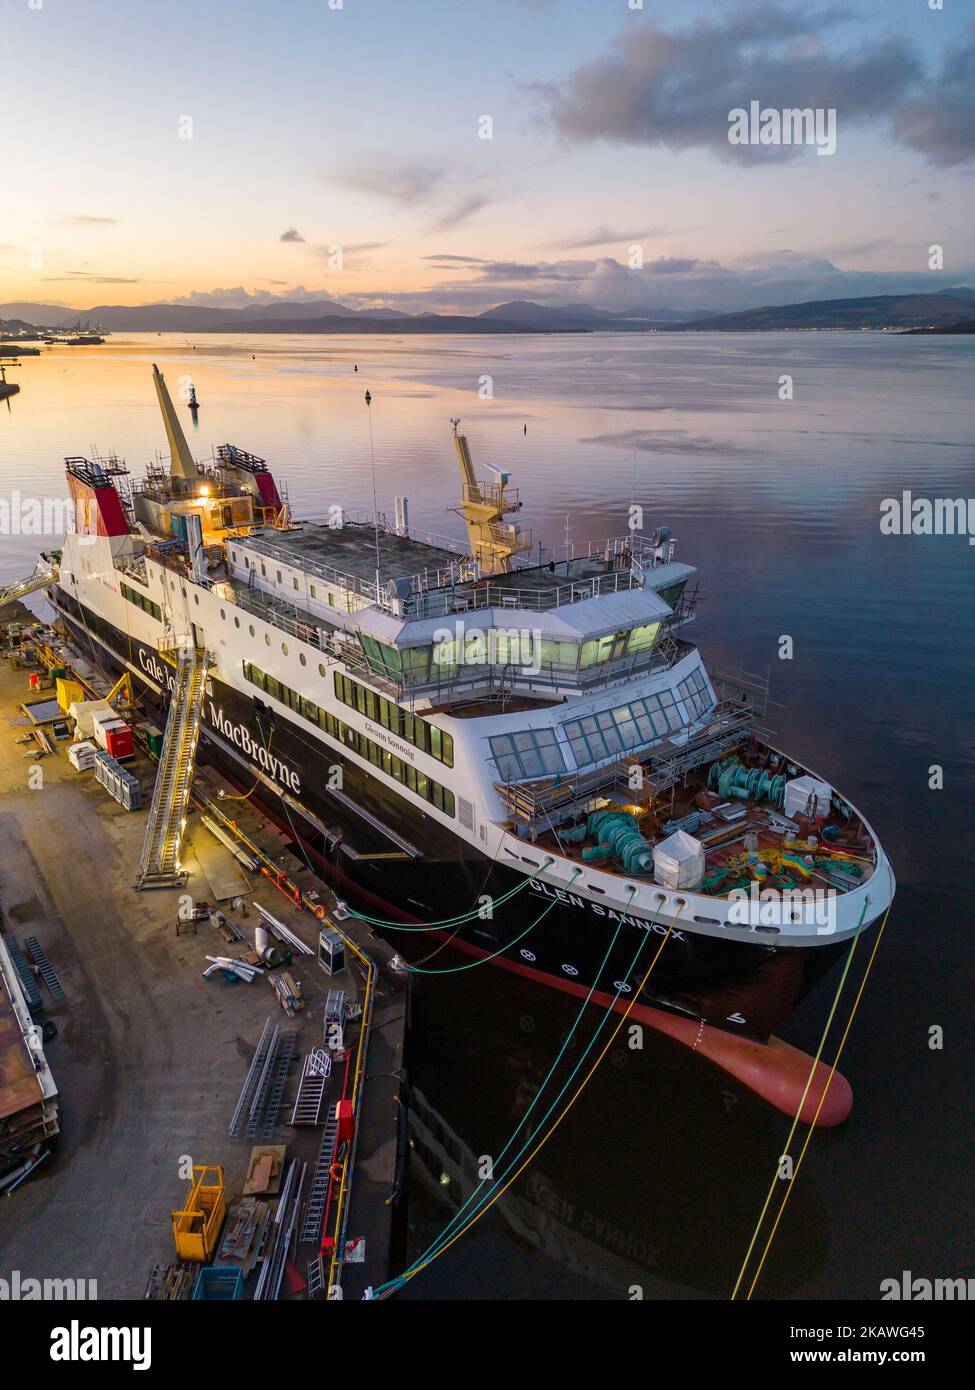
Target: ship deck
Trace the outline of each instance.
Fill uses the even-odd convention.
[[[850,805],[834,794],[839,806],[813,826],[803,818],[789,817],[766,798],[758,800],[725,800],[708,787],[708,768],[704,765],[689,772],[681,785],[669,788],[651,801],[650,809],[627,802],[623,793],[608,793],[601,803],[604,809],[631,812],[644,839],[652,846],[681,828],[700,842],[705,855],[704,886],[695,890],[723,900],[733,891],[750,888],[752,884],[779,890],[805,888],[842,894],[859,886],[873,871],[878,860],[873,838]],[[584,859],[584,852],[596,850],[599,840],[589,836],[580,843],[566,842],[556,827],[550,826],[536,835],[536,846],[571,862],[582,864],[635,881],[652,877],[628,872],[613,857]],[[765,868],[756,869],[756,857]]]
[[[313,573],[322,568],[362,581],[374,583],[378,567],[381,586],[385,586],[389,581],[418,575],[428,571],[442,572],[462,564],[467,557],[461,548],[454,550],[418,539],[411,535],[401,535],[379,527],[378,532],[370,525],[347,521],[342,527],[307,523],[287,532],[251,533],[241,544],[270,559],[277,559]]]

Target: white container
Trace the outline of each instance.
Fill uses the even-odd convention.
[[[96,751],[95,745],[89,741],[68,745],[68,760],[77,771],[89,770],[94,766]]]
[[[705,851],[700,841],[683,831],[677,831],[653,848],[654,880],[662,886],[675,890],[680,889],[692,890],[699,887],[703,881],[705,869]]]
[[[829,811],[832,789],[830,785],[812,776],[806,775],[786,782],[783,810],[785,815],[791,818],[801,815],[813,815],[817,818],[825,817]]]

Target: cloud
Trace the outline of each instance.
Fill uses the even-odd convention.
[[[428,229],[431,232],[443,232],[451,229],[467,221],[483,208],[489,204],[490,199],[484,195],[472,194],[462,199],[452,207],[447,209],[431,223]]]
[[[926,89],[906,102],[894,115],[894,131],[901,142],[923,154],[936,166],[951,166],[967,161],[975,154],[975,83],[972,75],[975,68],[975,24],[947,56],[937,77]]]
[[[623,232],[604,225],[587,232],[559,242],[552,243],[555,249],[563,250],[586,249],[618,243],[635,243],[643,239],[652,238],[663,234],[662,229],[656,228],[647,228],[639,231]]]
[[[343,296],[351,307],[372,307],[376,302],[413,312],[475,313],[509,299],[529,299],[545,305],[587,304],[609,310],[637,308],[707,313],[812,300],[888,294],[930,293],[939,289],[931,272],[914,270],[879,272],[843,269],[827,257],[783,251],[752,255],[727,265],[714,259],[662,258],[636,270],[610,257],[548,262],[493,261],[471,257],[438,255],[426,258],[432,271],[443,270],[447,277],[424,289],[398,293],[379,292]],[[955,268],[952,285],[975,283],[975,264]]]
[[[143,283],[140,277],[125,277],[101,275],[97,273],[77,270],[69,270],[64,275],[56,276],[44,276],[43,279],[50,282],[81,281],[98,284],[134,284]]]
[[[292,226],[285,230],[279,238],[281,242],[294,243],[303,243],[305,239],[296,228]]]
[[[386,159],[364,157],[359,162],[336,171],[331,180],[351,190],[377,196],[405,206],[413,206],[428,200],[444,181],[444,171],[432,165],[416,161],[395,164]]]
[[[85,215],[71,215],[60,218],[61,223],[68,225],[109,226],[118,224],[119,219],[112,217]]]
[[[247,291],[243,286],[215,288],[209,291],[195,291],[174,297],[164,302],[186,306],[195,305],[216,308],[241,308],[273,304],[277,302],[311,302],[330,299],[324,290],[309,290],[299,284],[276,294],[267,290]],[[284,284],[281,280],[271,283]]]
[[[847,124],[882,122],[900,142],[940,164],[958,163],[975,156],[975,101],[970,78],[975,38],[956,47],[938,76],[926,76],[915,48],[901,37],[878,37],[845,49],[823,42],[850,17],[844,8],[806,9],[802,15],[777,3],[749,3],[719,17],[702,18],[680,29],[666,29],[651,20],[620,35],[606,53],[577,67],[562,83],[535,85],[553,125],[570,142],[608,141],[619,144],[663,147],[672,151],[705,148],[724,160],[751,163],[802,156],[797,146],[732,146],[728,140],[728,112],[754,100],[770,108],[836,108],[840,141]]]

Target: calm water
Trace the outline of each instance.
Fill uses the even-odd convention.
[[[371,389],[379,509],[406,492],[412,523],[461,538],[461,521],[447,509],[459,491],[449,420],[460,415],[478,463],[512,468],[536,546],[585,539],[622,534],[631,497],[644,506],[647,525],[670,524],[707,594],[693,635],[709,655],[773,674],[773,724],[783,744],[846,790],[877,828],[897,871],[900,891],[841,1064],[856,1093],[850,1123],[812,1141],[759,1288],[760,1296],[877,1298],[880,1281],[907,1268],[924,1277],[971,1276],[968,1102],[973,1063],[970,1025],[973,743],[972,585],[975,551],[963,538],[882,537],[879,501],[907,490],[926,497],[975,496],[971,400],[975,348],[970,340],[820,333],[815,335],[376,339],[261,339],[136,335],[90,349],[49,349],[15,373],[23,391],[0,411],[0,496],[62,494],[62,456],[115,449],[136,472],[165,442],[149,372],[155,359],[172,385],[191,374],[202,406],[192,446],[200,458],[228,439],[264,457],[287,483],[297,516],[372,507],[365,387]],[[706,1064],[666,1041],[649,1037],[643,1053],[614,1051],[550,1143],[490,1214],[409,1287],[409,1297],[623,1297],[632,1283],[656,1297],[723,1297],[731,1290],[789,1124]],[[422,983],[416,1001],[412,1076],[423,1100],[410,1188],[410,1253],[423,1251],[453,1212],[458,1157],[497,1152],[526,1109],[579,1005],[489,968]],[[814,1049],[836,977],[789,1024],[786,1037]],[[39,540],[17,535],[1,541],[0,578],[15,578],[32,565]],[[778,378],[793,376],[795,400],[778,400]],[[778,638],[792,635],[795,660],[778,660]],[[930,765],[944,767],[944,790],[928,790]],[[944,1050],[929,1050],[929,1028],[944,1028]],[[582,1022],[576,1058],[596,1023]]]

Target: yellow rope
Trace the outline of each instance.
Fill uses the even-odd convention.
[[[773,1241],[807,1148],[814,1132],[818,1118],[843,1051],[881,940],[884,932],[891,905],[889,904],[882,921],[852,1008],[811,1125],[808,1130],[791,1178],[787,1187],[747,1295],[750,1301]]]
[[[633,997],[598,1057],[568,1103],[533,1152],[529,1154],[517,1170],[485,1205],[441,1247],[427,1260],[411,1271],[404,1279],[405,1283],[443,1254],[493,1206],[527,1166],[540,1152],[568,1114],[595,1072],[623,1026],[641,994],[680,915],[679,911],[661,941],[657,951]]]
[[[843,991],[853,957],[860,939],[863,917],[867,909],[865,905],[853,939],[852,945],[809,1072],[806,1083],[783,1149],[787,1155],[799,1123],[801,1114]],[[804,1153],[829,1088],[847,1035],[892,905],[892,899],[886,911],[842,1040],[825,1085],[802,1151]],[[777,1168],[743,1260],[730,1300],[735,1301],[773,1197],[779,1178]],[[771,1235],[763,1251],[761,1263],[746,1297],[750,1297],[771,1244]],[[798,1162],[787,1189],[786,1200],[799,1168]],[[776,1219],[776,1227],[784,1208],[784,1201]]]
[[[862,923],[866,910],[865,903],[833,1001],[822,1032],[817,1050],[811,1064],[804,1089],[783,1148],[783,1153],[787,1155],[800,1120],[800,1116],[818,1066],[832,1022],[836,1012],[859,940]],[[779,1179],[777,1167],[747,1249],[734,1287],[731,1294],[731,1301],[735,1300],[776,1188]]]

